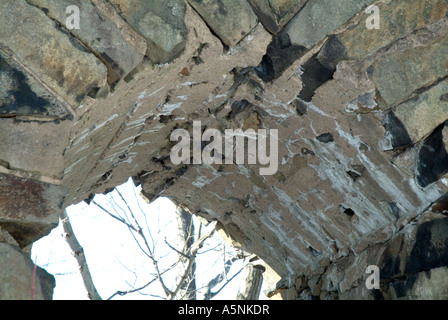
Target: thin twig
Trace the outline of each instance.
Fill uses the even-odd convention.
[[[215,222],[210,223],[204,235],[201,236],[191,247],[189,251],[190,251],[188,262],[188,265],[176,288],[172,293],[172,294],[168,296],[168,300],[170,300],[174,299],[181,288],[183,283],[184,283],[190,273],[194,263],[195,257],[197,253],[197,251],[201,248],[203,244],[208,238],[212,236],[216,229],[217,221],[213,221]]]
[[[103,207],[95,201],[93,199],[92,203],[98,207],[110,216],[115,219],[124,224],[129,228],[133,229],[134,231],[138,232],[138,230],[132,225],[128,223],[123,219],[114,215],[108,210]]]

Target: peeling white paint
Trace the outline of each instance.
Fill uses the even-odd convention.
[[[164,104],[162,108],[163,112],[158,113],[158,115],[169,115],[175,110],[181,107],[182,103],[183,102],[178,102],[180,103],[170,104]]]
[[[332,118],[334,117],[332,117],[323,111],[321,110],[317,107],[311,102],[307,102],[303,101],[309,109],[321,115],[327,117]]]
[[[94,130],[91,130],[90,134],[91,134],[98,130],[102,128],[120,115],[117,114],[113,114],[113,115],[103,122],[95,126],[96,127],[92,129]]]
[[[68,173],[73,170],[73,168],[80,164],[82,162],[86,159],[86,156],[83,157],[79,159],[69,166],[64,170],[64,175]]]
[[[187,101],[189,97],[190,96],[184,95],[180,95],[182,96],[177,96],[177,99],[184,101]]]

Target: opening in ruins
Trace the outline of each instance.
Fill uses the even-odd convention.
[[[34,243],[31,250],[31,256],[35,264],[55,276],[56,282],[53,299],[60,300],[84,300],[98,295],[97,299],[164,299],[168,298],[163,286],[168,286],[171,293],[181,286],[176,299],[198,300],[221,299],[229,300],[236,299],[247,279],[246,269],[253,259],[253,255],[242,252],[223,239],[217,230],[210,234],[197,253],[192,256],[195,265],[188,274],[188,279],[181,282],[188,266],[181,258],[191,254],[190,247],[204,235],[204,231],[207,227],[207,222],[178,207],[169,198],[161,197],[148,204],[140,194],[142,186],[136,186],[131,178],[126,183],[115,188],[106,194],[94,195],[87,200],[67,208],[65,221],[60,221],[59,225],[47,236]],[[266,298],[261,289],[255,299]],[[157,278],[159,272],[161,279]]]

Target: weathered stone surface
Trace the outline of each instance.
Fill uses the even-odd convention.
[[[114,1],[114,10],[103,16],[127,30],[126,42],[134,29],[149,39],[149,55],[159,52],[169,63],[156,65],[157,58],[146,59],[110,93],[103,91],[90,95],[74,106],[73,119],[63,120],[29,114],[0,119],[0,183],[0,241],[23,246],[48,231],[63,208],[109,190],[127,180],[129,176],[142,185],[144,196],[150,201],[164,195],[205,220],[218,221],[218,229],[231,243],[259,256],[276,275],[266,276],[272,297],[311,299],[396,299],[445,295],[442,290],[424,291],[432,282],[424,278],[424,271],[441,277],[447,264],[446,222],[448,182],[448,130],[445,124],[447,35],[448,25],[444,13],[446,2],[376,1],[384,15],[384,30],[368,30],[379,34],[366,33],[364,9],[370,1],[310,1],[275,36],[257,21],[253,8],[266,26],[260,1],[259,10],[245,1],[192,1],[184,7],[183,2]],[[265,129],[267,136],[278,132],[278,145],[268,147],[273,153],[278,146],[278,161],[274,161],[276,172],[270,175],[260,174],[267,165],[249,163],[245,151],[243,164],[174,164],[169,157],[174,144],[170,137],[174,129],[182,128],[192,133],[194,121],[201,121],[201,130],[214,129],[222,133],[227,129]],[[31,50],[33,42],[1,38],[2,48],[17,49],[8,65],[22,71],[34,93],[40,94],[39,87],[31,84],[33,79],[54,96],[70,97],[70,87],[53,87],[41,76],[50,73],[54,65],[39,63],[48,60],[47,44],[71,42],[80,44],[71,34],[60,31],[46,14],[22,0],[15,8],[1,3],[10,13],[22,8],[14,21],[10,18],[0,28],[0,35],[10,34],[14,23],[21,23],[15,36],[25,40],[33,37],[43,48]],[[365,285],[368,265],[378,265],[382,282],[379,290],[368,290]],[[273,13],[290,7],[294,2],[269,1]],[[38,19],[44,28],[38,33],[29,26]],[[103,0],[94,0],[97,10],[110,8]],[[79,57],[93,56],[80,45]],[[142,54],[143,42],[136,38],[138,51]],[[57,60],[64,65],[71,66],[71,61]],[[101,87],[85,79],[95,90]],[[125,18],[116,20],[118,12]],[[284,20],[275,21],[280,28]],[[55,36],[44,41],[43,36]]]
[[[223,0],[219,1],[207,0],[189,0],[189,2],[207,23],[211,28],[226,45],[232,46],[239,42],[243,38],[257,25],[257,17],[247,1],[233,0]]]
[[[21,120],[12,118],[0,118],[0,135],[1,139],[0,150],[0,164],[8,169],[15,170],[21,170],[56,179],[62,178],[63,171],[65,166],[63,154],[69,140],[69,133],[61,124],[71,125],[68,121],[47,120],[25,119]]]
[[[0,242],[0,300],[32,300],[32,288],[34,265],[30,258],[20,251],[20,249],[14,246]],[[55,286],[55,278],[39,267],[37,267],[36,273],[34,295],[34,300],[51,300],[53,295],[53,290]]]
[[[32,77],[5,52],[0,49],[0,83],[2,84],[0,87],[0,117],[30,116],[47,117],[58,119],[66,119],[74,117],[68,110],[37,81]]]
[[[10,235],[8,231],[5,230],[0,227],[0,243],[4,243],[9,244],[16,246],[20,246],[19,245],[15,239]]]
[[[392,298],[400,300],[448,300],[448,267],[441,267],[439,268],[435,268],[428,271],[421,272],[405,281],[399,281],[391,284],[390,287]]]
[[[267,0],[269,1],[261,0],[248,0],[254,11],[257,15],[259,20],[263,23],[264,27],[269,31],[274,34],[280,31],[299,10],[303,7],[307,0]]]
[[[448,171],[448,153],[445,145],[446,137],[446,122],[436,128],[432,134],[423,142],[418,152],[416,175],[416,181],[421,187],[425,187],[437,181]]]
[[[387,107],[392,107],[409,97],[419,89],[431,86],[439,79],[447,75],[448,65],[448,37],[446,36],[438,41],[430,44],[397,51],[387,55],[383,58],[373,64],[368,70],[372,80],[377,87],[380,95],[384,100]]]
[[[77,197],[76,202],[84,200],[88,195],[109,185],[113,185],[128,178],[127,170],[133,171],[132,175],[136,175],[154,165],[158,168],[163,168],[164,159],[169,153],[167,145],[171,131],[176,124],[175,119],[181,120],[187,112],[206,114],[205,106],[201,107],[202,101],[207,100],[211,91],[219,84],[226,92],[233,83],[232,68],[245,68],[259,63],[272,36],[259,25],[251,34],[253,38],[247,37],[237,46],[238,54],[231,56],[223,54],[222,42],[214,36],[196,13],[188,6],[189,19],[186,19],[190,32],[196,29],[197,35],[186,49],[185,56],[181,56],[169,69],[148,67],[143,73],[137,75],[135,82],[129,84],[123,83],[118,85],[116,90],[123,93],[110,96],[109,105],[115,106],[112,115],[109,109],[86,106],[87,110],[97,110],[93,116],[85,117],[89,122],[79,121],[73,131],[70,144],[65,153],[67,163],[64,175],[64,184],[81,186],[80,190],[72,189],[67,199],[67,204],[74,201],[72,194]],[[185,66],[192,71],[189,76],[178,76]],[[113,168],[127,166],[123,174],[114,172]],[[197,64],[190,56],[199,56],[203,63]],[[218,99],[210,104],[219,106],[222,102]],[[103,101],[96,101],[95,104],[102,105]],[[161,179],[166,180],[161,173]]]
[[[0,30],[0,44],[14,52],[14,57],[21,63],[26,66],[33,76],[38,78],[51,90],[55,92],[73,106],[77,105],[94,87],[102,86],[106,79],[106,68],[101,62],[75,39],[61,29],[57,28],[54,22],[50,19],[40,10],[24,1],[5,0],[0,3],[0,19],[2,23]]]
[[[361,23],[344,31],[343,33],[336,35],[332,43],[326,43],[327,51],[339,52],[337,57],[333,61],[343,58],[346,59],[362,59],[368,55],[390,44],[396,40],[409,35],[414,31],[427,26],[445,17],[447,13],[448,7],[446,1],[442,0],[429,1],[423,0],[417,0],[410,6],[408,1],[404,0],[398,1],[390,1],[389,3],[379,4],[380,22],[380,29],[368,29],[364,22],[369,18],[370,13],[363,13]],[[337,50],[337,46],[344,47],[343,55],[341,50]]]
[[[406,129],[413,143],[417,142],[428,136],[433,130],[448,119],[448,101],[444,101],[443,97],[448,91],[448,81],[442,81],[421,94],[414,99],[412,99],[397,106],[394,111],[395,116],[399,119]]]
[[[292,44],[310,48],[318,43],[353,17],[369,4],[373,2],[372,0],[341,0],[337,1],[329,0],[309,0],[299,12],[288,24],[282,32],[287,33],[290,37]]]
[[[371,300],[398,299],[446,299],[446,286],[445,282],[447,261],[446,250],[447,232],[446,234],[447,219],[440,215],[433,215],[429,212],[426,217],[419,218],[414,225],[408,225],[385,244],[380,244],[367,249],[357,256],[349,255],[330,265],[322,275],[321,290],[328,293],[337,292],[340,299],[367,299]],[[368,290],[364,284],[367,279],[366,267],[370,265],[380,266],[380,278],[381,282],[380,289]],[[309,279],[316,279],[315,275],[310,275]]]
[[[119,29],[119,25],[113,21],[107,20],[103,13],[96,7],[92,1],[82,0],[65,0],[61,1],[55,0],[30,0],[28,2],[38,7],[45,12],[45,14],[57,21],[67,28],[66,24],[67,18],[66,8],[73,4],[80,9],[80,29],[70,29],[70,33],[74,35],[79,40],[105,64],[108,70],[108,82],[112,85],[125,76],[137,66],[143,59],[143,54],[139,53],[133,44],[131,39],[125,40]]]
[[[19,178],[9,175],[0,173],[0,227],[8,232],[19,244],[22,248],[26,246],[46,235],[58,224],[58,220],[66,193],[65,187],[48,184],[24,178]]]
[[[153,0],[149,1],[145,0],[135,0],[131,1],[115,0],[110,1],[134,29],[138,31],[147,41],[148,49],[147,53],[151,60],[157,63],[165,63],[177,57],[184,50],[186,39],[186,29],[184,21],[185,6],[183,0],[177,0],[161,1]]]

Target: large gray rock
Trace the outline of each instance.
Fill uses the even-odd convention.
[[[293,45],[299,45],[310,48],[322,40],[353,17],[369,4],[373,2],[372,0],[309,0],[300,12],[291,20],[283,31],[288,34]]]
[[[67,7],[73,5],[77,6],[80,11],[80,29],[70,29],[70,32],[78,39],[102,61],[107,66],[108,72],[108,80],[109,84],[113,84],[125,76],[137,66],[143,59],[143,55],[137,51],[137,49],[130,40],[127,41],[124,39],[118,24],[111,20],[106,18],[102,12],[90,1],[86,0],[29,0],[29,2],[41,8],[48,16],[60,22],[63,26],[67,28],[66,22],[69,15],[65,12]]]
[[[409,281],[401,281],[390,284],[391,295],[393,299],[406,300],[448,300],[448,267],[441,267],[421,272],[415,275]]]
[[[333,47],[329,51],[337,54],[337,46],[342,46],[344,49],[344,55],[340,57],[333,56],[333,60],[337,60],[343,58],[348,60],[361,59],[370,53],[374,53],[381,48],[386,46],[403,37],[407,36],[415,30],[426,27],[442,19],[446,16],[448,9],[448,4],[443,0],[425,1],[427,0],[414,0],[411,7],[408,0],[399,0],[384,4],[378,4],[380,16],[379,19],[380,25],[380,29],[368,29],[365,22],[371,14],[367,13],[362,13],[360,23],[335,36],[335,40],[325,46]],[[428,32],[426,36],[431,37],[431,33]]]
[[[93,88],[100,87],[106,83],[106,67],[90,52],[73,37],[58,26],[38,8],[29,4],[25,1],[6,0],[0,2],[0,19],[2,23],[0,30],[0,46],[4,46],[13,52],[15,59],[25,66],[32,75],[46,85],[48,89],[66,100],[72,107],[78,105]]]
[[[23,68],[11,58],[11,56],[0,48],[0,116],[14,117],[17,116],[35,116],[53,119],[71,119],[73,116],[65,106],[53,96],[34,78]]]
[[[0,243],[0,300],[32,300],[32,294],[34,265],[30,258],[17,247],[4,243]],[[37,267],[34,285],[34,300],[51,300],[53,295],[53,290],[55,286],[55,278],[39,267]]]
[[[64,150],[69,140],[69,131],[65,129],[63,125],[70,125],[71,122],[67,120],[63,121],[48,119],[31,120],[5,117],[0,119],[0,135],[1,139],[0,148],[0,164],[8,169],[15,170],[22,170],[34,174],[56,180],[62,177],[65,164],[63,156]],[[21,147],[10,148],[14,145]]]
[[[385,56],[370,67],[368,71],[372,80],[378,89],[379,93],[386,105],[384,108],[389,108],[394,106],[411,96],[416,90],[430,86],[448,74],[448,36],[445,36],[438,41],[427,44],[421,45],[407,49],[399,50]]]
[[[29,179],[14,177],[15,176],[0,173],[0,227],[8,232],[21,247],[25,247],[49,233],[58,223],[64,196],[65,198],[66,188]]]
[[[189,2],[224,43],[228,46],[233,46],[246,36],[257,24],[257,17],[246,0],[223,0],[219,1],[211,0],[189,0]]]
[[[111,2],[130,25],[142,35],[147,41],[148,49],[147,54],[152,61],[158,63],[165,63],[179,56],[185,47],[187,31],[184,21],[185,9],[185,5],[183,0],[171,0],[165,1],[149,0],[133,0],[129,1],[119,0],[111,0]]]
[[[394,112],[395,116],[399,119],[406,129],[412,142],[415,143],[426,137],[437,127],[448,119],[448,98],[445,96],[448,91],[448,81],[445,80],[437,84],[415,98],[401,104],[396,107]]]

